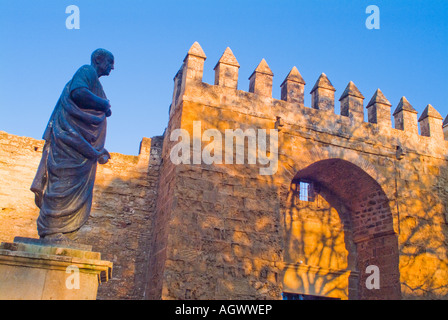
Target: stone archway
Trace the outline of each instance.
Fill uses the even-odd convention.
[[[328,159],[318,161],[297,172],[292,181],[284,210],[285,236],[285,252],[284,256],[285,268],[283,283],[285,291],[325,297],[335,297],[345,299],[401,299],[399,268],[398,239],[393,227],[393,219],[390,207],[390,201],[377,181],[359,167],[348,161],[340,159]],[[378,267],[380,289],[368,289],[365,282],[371,274],[367,269],[368,265]],[[302,195],[309,191],[309,200]]]

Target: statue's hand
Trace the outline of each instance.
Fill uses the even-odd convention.
[[[111,157],[109,153],[106,149],[103,149],[98,158],[98,163],[103,165],[107,163]]]
[[[110,101],[107,99],[103,99],[103,109],[105,113],[106,117],[110,117],[112,113],[111,108]]]

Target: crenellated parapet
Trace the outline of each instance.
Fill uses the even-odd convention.
[[[334,111],[334,95],[336,90],[324,72],[319,77],[312,90],[311,91],[311,107],[315,109],[331,111],[335,112]]]
[[[268,65],[264,58],[262,60],[249,78],[249,92],[261,95],[263,96],[272,97],[272,91],[273,77],[274,75]]]
[[[195,42],[190,49],[187,54],[184,60],[183,67],[183,82],[190,81],[202,81],[203,73],[204,63],[206,59],[206,56],[199,43]]]
[[[285,79],[281,85],[281,100],[297,104],[303,107],[304,105],[304,91],[306,83],[297,68],[294,66]]]
[[[392,127],[391,118],[391,104],[384,95],[380,89],[377,89],[370,101],[367,105],[368,115],[368,120],[370,123],[374,123],[380,126],[388,127]]]
[[[356,121],[362,122],[364,119],[364,114],[363,105],[364,97],[352,81],[350,81],[339,100],[341,104],[341,115],[353,118]]]
[[[346,132],[364,126],[367,131],[370,127],[379,135],[385,134],[389,137],[397,136],[406,141],[410,141],[407,137],[416,137],[414,145],[419,146],[421,142],[428,143],[432,141],[443,141],[448,139],[448,119],[444,120],[433,106],[429,104],[418,119],[418,113],[404,95],[391,113],[392,105],[380,89],[376,90],[366,106],[364,103],[365,97],[351,80],[339,98],[340,106],[340,114],[336,116],[335,107],[335,97],[336,89],[325,72],[321,74],[310,91],[311,99],[311,108],[305,107],[305,89],[306,83],[298,68],[294,66],[280,85],[281,93],[280,99],[273,99],[272,92],[274,75],[266,60],[262,59],[250,76],[247,91],[239,90],[239,73],[240,65],[230,48],[226,48],[223,54],[214,67],[215,75],[214,86],[202,82],[204,67],[206,56],[200,45],[196,41],[189,50],[181,68],[175,78],[175,91],[172,105],[177,106],[179,96],[183,95],[186,87],[190,84],[212,91],[214,96],[220,92],[224,92],[226,104],[233,102],[238,108],[238,97],[246,101],[252,101],[250,112],[261,114],[276,121],[280,118],[286,124],[290,121],[291,125],[297,124],[297,118],[290,114],[303,114],[305,119],[299,119],[301,123],[312,118],[319,118],[319,112],[322,112],[322,119],[326,118],[327,131],[332,128],[338,132]],[[207,95],[203,91],[196,96],[204,101]],[[445,143],[440,144],[432,143],[446,149]],[[349,129],[337,129],[339,125]],[[334,118],[334,124],[328,123]],[[240,107],[241,113],[245,109]],[[282,107],[277,110],[278,105]]]
[[[418,113],[404,96],[403,96],[393,114],[395,122],[395,128],[401,130],[409,132],[414,134],[418,134],[417,114]]]
[[[217,85],[237,89],[238,83],[238,71],[240,66],[231,49],[227,47],[223,54],[214,68],[215,72],[215,85]]]
[[[431,105],[429,104],[424,110],[418,121],[419,121],[420,125],[421,133],[422,136],[432,137],[439,140],[443,140],[444,138],[443,127],[442,129],[443,123],[443,119],[439,112]]]

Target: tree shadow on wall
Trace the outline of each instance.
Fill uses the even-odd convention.
[[[327,202],[323,194],[329,194],[330,190],[323,190],[321,186],[319,192],[312,201],[303,201],[299,199],[299,195],[294,190],[288,193],[284,222],[285,244],[284,260],[286,265],[284,279],[284,291],[325,297],[335,297],[344,299],[357,297],[356,286],[352,282],[357,281],[356,252],[352,237],[348,210],[342,204],[338,204],[338,210]]]
[[[397,205],[400,217],[400,262],[401,280],[404,299],[448,299],[448,240],[447,209],[448,191],[446,187],[448,182],[448,168],[444,166],[421,164],[426,162],[424,158],[412,154],[408,156],[410,164],[417,170],[411,173],[407,173],[404,167],[399,167],[401,178],[398,182],[398,190]]]

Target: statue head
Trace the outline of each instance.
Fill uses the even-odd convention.
[[[108,76],[110,73],[114,68],[114,57],[112,53],[107,50],[103,49],[97,49],[92,53],[91,58],[91,64],[95,69],[97,71],[98,77],[104,76],[102,75]]]

